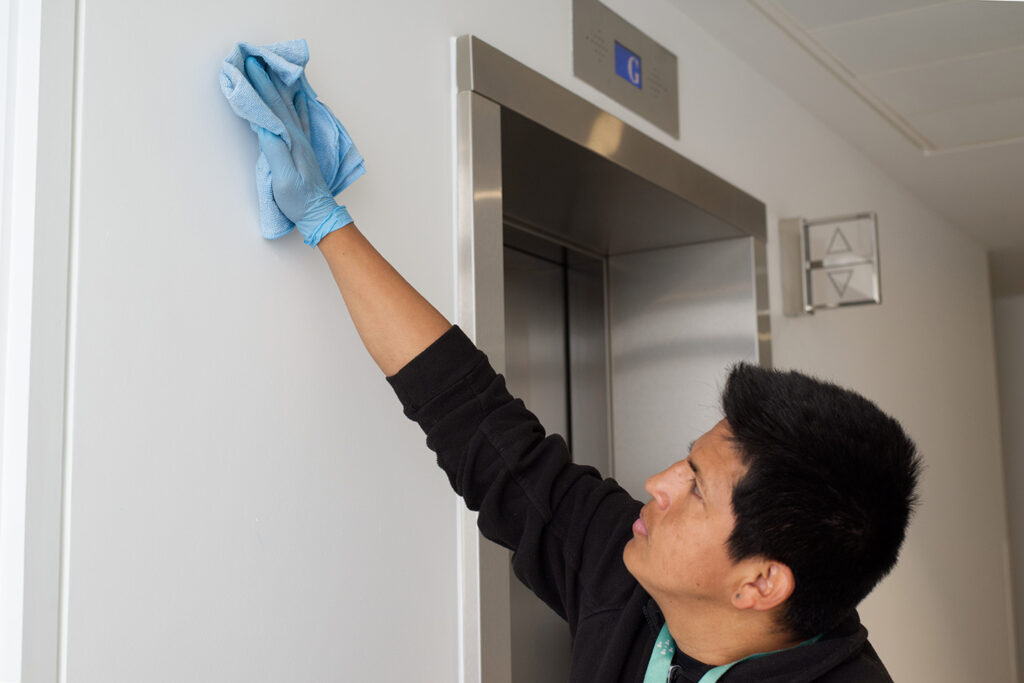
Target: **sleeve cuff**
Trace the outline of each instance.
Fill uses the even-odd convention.
[[[449,330],[387,380],[408,412],[417,410],[464,378],[479,365],[487,362],[486,355],[478,349],[459,327],[453,325]]]

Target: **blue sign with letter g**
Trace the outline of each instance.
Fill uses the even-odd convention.
[[[641,60],[639,56],[632,52],[616,41],[615,44],[615,73],[639,89],[642,89]]]

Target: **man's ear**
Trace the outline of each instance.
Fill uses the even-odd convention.
[[[731,603],[738,609],[752,609],[756,611],[768,611],[780,605],[791,596],[795,588],[795,579],[789,567],[781,562],[759,559],[750,561],[749,571],[745,573],[740,583],[733,592]]]

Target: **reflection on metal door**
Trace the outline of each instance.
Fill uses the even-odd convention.
[[[683,456],[686,444],[718,420],[717,395],[723,371],[734,360],[755,357],[755,311],[746,274],[753,259],[748,239],[734,239],[603,256],[577,244],[572,246],[506,216],[504,239],[505,362],[509,388],[537,415],[548,432],[564,435],[576,462],[594,466],[605,476],[614,476],[636,497],[644,499],[643,479]],[[542,683],[568,680],[571,646],[567,625],[513,577],[510,585],[512,682]]]
[[[560,265],[506,246],[504,252],[505,285],[506,376],[511,392],[523,400],[532,412],[537,415],[548,432],[567,435],[567,386],[564,267]]]
[[[505,246],[505,283],[506,379],[511,393],[524,401],[549,433],[567,434],[568,416],[564,267]],[[567,624],[513,576],[510,583],[511,601],[512,679],[515,683],[563,683],[569,679],[571,643]]]
[[[596,467],[604,476],[610,476],[610,453],[605,276],[606,259],[567,248],[506,225],[504,256],[505,345],[506,377],[511,393],[524,400],[528,408],[537,415],[547,432],[563,435],[570,447],[575,462]],[[570,676],[571,642],[567,624],[513,576],[510,584],[512,653],[512,680],[516,683],[564,683]]]

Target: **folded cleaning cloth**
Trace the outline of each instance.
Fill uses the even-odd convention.
[[[365,172],[364,161],[345,129],[328,108],[318,100],[304,73],[310,54],[305,40],[292,40],[265,46],[256,46],[243,42],[238,43],[223,63],[220,78],[222,90],[230,105],[237,115],[249,121],[254,132],[261,127],[282,137],[290,149],[292,144],[288,131],[280,120],[262,100],[246,76],[244,66],[247,56],[260,57],[269,75],[276,76],[282,99],[292,103],[296,93],[301,90],[307,95],[311,145],[331,194],[336,195]],[[276,239],[290,232],[295,226],[280,210],[273,199],[269,164],[261,151],[257,161],[256,172],[262,234],[266,239]]]

